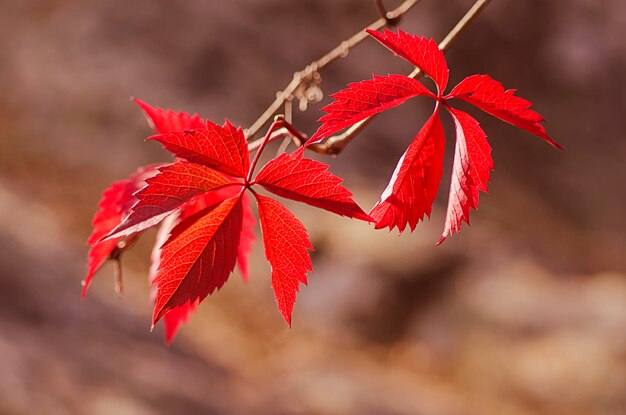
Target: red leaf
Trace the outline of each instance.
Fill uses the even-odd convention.
[[[223,286],[234,268],[237,257],[242,224],[242,214],[241,193],[215,206],[188,218],[176,226],[161,251],[161,259],[154,283],[157,287],[157,297],[153,317],[153,324],[157,322],[163,315],[174,308],[201,301],[209,294]]]
[[[308,251],[313,249],[304,226],[290,211],[277,201],[270,198],[255,194],[257,202],[266,256],[272,268],[272,285],[278,307],[286,322],[291,326],[291,315],[300,283],[307,285],[306,274],[313,269]]]
[[[250,205],[251,201],[247,193],[242,193],[242,205],[243,213],[242,224],[242,229],[239,246],[237,264],[242,275],[243,280],[247,282],[249,278],[248,258],[252,245],[255,240],[254,227],[255,223],[255,219]],[[180,219],[183,220],[188,217],[194,215],[198,212],[236,195],[242,190],[237,186],[229,186],[224,188],[213,191],[197,198],[184,206],[180,213]]]
[[[188,323],[189,318],[196,310],[199,304],[199,299],[192,302],[187,302],[181,306],[177,306],[168,311],[163,317],[165,341],[166,345],[171,344],[182,324]]]
[[[469,224],[469,216],[471,208],[477,209],[480,191],[486,192],[488,183],[490,179],[490,173],[493,169],[493,161],[491,155],[491,148],[487,140],[486,135],[476,120],[468,114],[459,110],[449,108],[455,124],[456,134],[456,143],[453,169],[450,188],[449,198],[444,230],[441,238],[437,244],[441,244],[450,233],[459,232],[463,220]]]
[[[199,130],[187,130],[149,137],[148,140],[155,140],[161,143],[165,148],[176,156],[198,164],[202,164],[216,169],[224,173],[238,177],[245,177],[250,165],[248,148],[242,129],[233,127],[227,120],[222,127],[207,120],[205,129]]]
[[[194,215],[203,210],[236,195],[241,190],[234,187],[229,187],[214,192],[208,193],[188,204],[178,213],[171,214],[161,223],[152,252],[149,279],[151,285],[156,277],[161,259],[161,247],[167,241],[173,228],[183,220]],[[248,282],[248,256],[255,238],[253,229],[255,222],[251,209],[249,195],[242,193],[242,228],[238,251],[237,262],[244,280]],[[171,344],[180,326],[188,321],[189,317],[196,309],[198,304],[198,300],[194,302],[188,302],[180,306],[174,307],[163,316],[166,344]],[[157,288],[153,285],[152,300],[155,303],[157,296]]]
[[[544,119],[540,114],[531,109],[532,102],[515,95],[516,89],[505,90],[502,84],[487,75],[474,75],[466,78],[457,85],[446,98],[456,98],[461,99],[502,120],[537,136],[543,139],[558,149],[564,149],[549,137],[543,125]]]
[[[433,80],[436,84],[440,96],[444,92],[448,82],[449,70],[443,53],[434,40],[423,37],[408,34],[399,29],[397,33],[387,30],[380,32],[369,29],[366,31],[373,37],[390,50],[419,68]]]
[[[414,79],[401,75],[374,76],[373,79],[349,84],[347,88],[332,95],[335,101],[322,109],[327,113],[319,121],[323,124],[307,143],[311,144],[323,140],[331,135],[373,115],[397,106],[413,97],[424,95],[435,98],[430,91],[419,82]]]
[[[149,276],[149,281],[153,288],[151,295],[154,304],[158,296],[157,287],[152,284],[157,275],[159,266],[161,259],[161,249],[163,244],[167,241],[174,226],[179,223],[182,217],[177,214],[172,214],[164,220],[159,228],[151,255],[151,264]],[[170,344],[173,340],[180,326],[188,321],[190,315],[194,312],[198,305],[198,301],[193,302],[188,302],[180,306],[175,307],[166,313],[163,318],[166,344]]]
[[[101,241],[100,240],[121,223],[122,219],[128,215],[132,206],[137,200],[133,195],[136,191],[145,185],[145,180],[157,173],[157,169],[161,164],[153,164],[139,169],[126,179],[114,183],[103,192],[102,198],[99,203],[99,209],[92,220],[93,230],[87,242],[90,247],[89,256],[88,272],[83,284],[82,296],[84,298],[95,273],[109,257],[123,239],[122,237]],[[125,241],[127,245],[131,241]]]
[[[161,134],[187,130],[202,129],[206,128],[206,122],[197,114],[190,115],[183,112],[176,112],[159,108],[154,108],[139,99],[133,98],[133,101],[139,105],[144,112],[152,129]]]
[[[248,195],[245,192],[242,196],[242,206],[243,210],[242,223],[242,228],[239,245],[238,252],[237,264],[243,278],[246,283],[249,279],[249,263],[248,258],[253,244],[256,238],[254,231],[255,219],[251,209],[251,201]]]
[[[132,213],[116,228],[111,233],[109,238],[127,235],[154,226],[175,210],[199,195],[237,183],[210,167],[190,162],[180,161],[160,168],[157,175],[146,180],[146,186],[135,194],[137,202],[132,208]]]
[[[371,221],[370,217],[353,201],[351,192],[341,185],[342,179],[327,171],[329,166],[318,161],[303,157],[303,147],[288,155],[284,153],[267,163],[258,174],[255,181],[273,193],[286,198],[298,201],[336,213],[340,215],[367,221]]]
[[[409,146],[398,163],[389,184],[370,213],[371,217],[376,221],[376,229],[387,227],[391,230],[395,227],[402,233],[408,223],[412,232],[419,221],[424,219],[424,215],[430,216],[432,207],[442,176],[445,137],[439,117],[439,106],[437,106],[433,114]]]

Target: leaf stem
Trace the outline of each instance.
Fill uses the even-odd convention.
[[[265,148],[267,144],[271,141],[273,133],[277,128],[285,127],[285,121],[283,115],[275,116],[275,119],[268,129],[265,136],[262,140],[252,161],[245,181],[246,186],[249,187],[254,171],[259,160],[261,154]]]
[[[246,134],[247,139],[256,135],[263,126],[267,123],[269,119],[281,109],[286,101],[291,98],[299,87],[306,82],[312,79],[315,74],[334,61],[345,56],[354,47],[369,37],[365,30],[361,30],[343,42],[319,59],[311,63],[301,70],[295,73],[293,79],[282,91],[278,92],[275,100],[253,124],[247,129]],[[368,26],[367,28],[374,30],[378,30],[391,24],[396,24],[400,18],[422,0],[405,0],[402,4],[392,11],[386,12],[384,17],[380,18]],[[380,2],[377,2],[377,7]]]

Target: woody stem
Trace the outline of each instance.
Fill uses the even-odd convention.
[[[313,74],[320,71],[329,64],[338,59],[346,56],[351,49],[369,37],[364,29],[358,32],[348,39],[342,42],[332,50],[322,57],[306,66],[305,68],[295,73],[293,79],[283,90],[278,92],[275,100],[253,124],[245,131],[247,140],[254,136],[268,122],[270,118],[282,108],[284,104],[296,91],[300,86],[313,76]],[[421,0],[405,0],[402,4],[395,9],[390,11],[367,27],[373,30],[379,30],[387,25],[397,23],[400,18]]]

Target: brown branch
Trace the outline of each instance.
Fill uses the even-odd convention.
[[[329,64],[338,59],[347,56],[349,51],[364,40],[369,37],[364,29],[360,31],[348,39],[342,42],[336,47],[321,58],[308,65],[303,69],[295,73],[291,82],[286,86],[284,90],[278,92],[275,100],[253,124],[245,132],[246,138],[249,139],[258,133],[263,126],[282,108],[286,101],[292,99],[293,95],[299,87],[313,80],[314,75],[320,71]],[[380,1],[376,1],[377,7],[385,12],[383,16],[367,27],[373,30],[379,30],[384,27],[398,22],[400,18],[421,0],[405,0],[402,4],[392,11],[386,12]]]
[[[360,132],[364,130],[367,126],[377,115],[373,115],[353,125],[339,135],[331,136],[322,143],[312,145],[307,148],[320,154],[335,155],[340,153]],[[477,0],[474,4],[447,35],[439,45],[439,47],[443,52],[447,51],[463,32],[467,27],[484,9],[489,4],[491,0]],[[417,68],[408,76],[413,78],[418,79],[424,75],[420,69]]]

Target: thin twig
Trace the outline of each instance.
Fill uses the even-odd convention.
[[[265,147],[268,144],[272,137],[272,133],[276,130],[282,127],[285,123],[284,115],[277,116],[274,121],[270,126],[257,151],[252,161],[245,181],[247,186],[251,181],[254,170]]]
[[[282,91],[278,92],[275,100],[255,122],[245,132],[248,139],[257,134],[260,130],[271,118],[275,114],[282,108],[286,100],[290,98],[301,85],[312,79],[315,73],[320,71],[329,64],[338,59],[346,56],[349,51],[364,40],[369,37],[365,30],[361,30],[350,38],[342,42],[335,48],[318,60],[313,62],[300,71],[296,72],[291,82]],[[405,0],[402,4],[392,11],[385,13],[385,16],[380,18],[366,28],[374,30],[379,30],[384,27],[398,22],[400,18],[421,0]]]
[[[377,116],[373,115],[355,124],[339,135],[331,136],[322,143],[312,145],[307,148],[320,154],[337,155]],[[467,27],[484,9],[489,4],[491,0],[477,0],[474,4],[447,35],[439,45],[439,47],[443,52],[447,51]],[[423,74],[419,68],[417,68],[408,76],[417,79],[421,78]]]
[[[117,257],[113,259],[114,267],[114,289],[118,296],[122,296],[124,291],[123,281],[123,277],[121,259]]]

